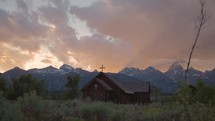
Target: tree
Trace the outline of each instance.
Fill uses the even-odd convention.
[[[191,115],[189,111],[189,106],[190,102],[192,102],[193,97],[192,93],[192,89],[189,87],[189,83],[187,79],[189,69],[193,53],[200,36],[202,29],[210,17],[206,8],[206,6],[207,0],[200,0],[200,14],[195,24],[195,30],[196,30],[194,42],[189,55],[186,71],[185,72],[184,81],[179,91],[178,95],[180,99],[179,99],[185,110],[185,113],[188,121],[192,121],[192,119]]]
[[[0,91],[4,91],[3,92],[6,90],[6,86],[5,81],[3,78],[0,78]]]
[[[2,92],[2,95],[5,97],[7,95],[8,89],[7,89],[5,80],[2,78],[0,78],[0,92]]]
[[[196,102],[205,103],[203,104],[209,105],[213,105],[214,107],[215,103],[215,86],[213,85],[206,85],[201,81],[197,81],[197,83],[195,85],[195,92],[193,97]]]
[[[210,17],[210,15],[209,15],[207,10],[206,7],[207,0],[200,0],[200,4],[201,10],[200,8],[200,13],[199,17],[198,17],[196,22],[195,25],[196,32],[194,41],[193,45],[191,49],[191,51],[189,55],[187,66],[185,73],[185,75],[184,80],[187,81],[188,84],[187,77],[188,73],[192,57],[194,50],[199,39],[200,34],[202,30],[202,29]]]
[[[73,99],[77,97],[78,97],[79,94],[78,85],[80,78],[80,77],[81,76],[77,75],[73,77],[71,76],[69,76],[67,77],[68,81],[66,85],[65,85],[69,90],[66,95],[66,98]]]
[[[12,84],[10,89],[9,92],[8,97],[9,95],[9,99],[16,99],[21,96],[23,96],[24,93],[27,93],[33,91],[37,91],[35,92],[39,95],[43,95],[44,89],[43,81],[42,80],[38,80],[34,78],[29,74],[30,75],[24,75],[22,76],[18,79],[12,79]]]

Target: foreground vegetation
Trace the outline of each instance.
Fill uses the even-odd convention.
[[[42,99],[41,97],[36,95],[36,92],[31,92],[29,93],[25,93],[24,96],[18,98],[17,101],[10,101],[4,98],[1,93],[0,100],[0,120],[3,121],[182,121],[186,120],[186,113],[183,107],[179,102],[173,100],[165,103],[153,103],[146,105],[140,105],[120,104],[116,104],[109,102],[92,102],[88,99],[83,101],[79,100],[66,100],[68,101],[46,100]],[[203,103],[194,103],[188,106],[193,121],[213,121],[215,118],[215,110],[213,105],[207,105]]]
[[[5,86],[5,81],[2,79],[0,79],[0,121],[215,121],[215,86],[205,85],[202,81],[197,82],[194,87],[190,87],[183,83],[175,96],[161,96],[163,97],[157,95],[153,103],[143,105],[135,104],[117,104],[110,102],[93,102],[89,100],[91,99],[81,100],[80,97],[81,97],[77,87],[79,78],[78,76],[74,77],[68,77],[68,83],[65,85],[69,90],[63,94],[62,94],[61,98],[48,98],[48,95],[44,94],[44,90],[42,85],[42,81],[34,79],[29,75],[25,76],[22,76],[18,79],[13,79],[11,86]]]

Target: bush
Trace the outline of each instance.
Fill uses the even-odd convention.
[[[128,121],[129,118],[128,117],[129,113],[128,115],[128,111],[124,110],[118,110],[111,113],[111,121]]]
[[[6,100],[3,96],[3,94],[0,90],[0,121],[22,121],[22,117],[21,115],[19,106],[15,103],[11,101]]]
[[[191,105],[191,114],[193,121],[213,121],[215,118],[215,108],[212,106],[213,107],[209,106],[208,106],[202,103],[197,103],[193,105]]]
[[[57,108],[55,114],[58,118],[59,117],[64,121],[70,121],[76,119],[80,116],[79,112],[80,108],[79,110],[81,104],[79,104],[81,103],[77,101],[79,100],[72,100],[74,101],[70,101],[62,102],[62,103],[57,105]]]
[[[212,85],[208,86],[210,85],[205,85],[202,81],[198,81],[195,85],[195,89],[193,97],[195,102],[198,102],[203,103],[207,105],[211,105],[215,106],[215,86],[210,86]]]
[[[25,92],[23,97],[19,97],[18,99],[18,103],[21,109],[21,112],[23,116],[23,120],[26,121],[37,121],[41,119],[42,118],[41,114],[42,116],[43,110],[42,112],[43,108],[44,107],[42,102],[43,102],[41,97],[37,96],[36,92],[34,91],[32,92],[26,93]]]
[[[89,104],[91,105],[86,105],[82,107],[81,108],[80,113],[81,111],[81,116],[84,120],[89,121],[108,121],[109,119],[109,113],[112,111],[104,104],[106,103],[96,102],[94,103]]]
[[[146,105],[136,105],[118,104],[102,102],[87,102],[78,100],[68,101],[41,100],[43,99],[35,94],[37,92],[31,92],[29,93],[25,93],[23,97],[18,98],[18,101],[10,101],[5,99],[0,95],[0,121],[183,121],[187,119],[183,106],[178,103],[173,102],[162,105],[159,103],[154,103]],[[189,111],[192,117],[192,121],[213,121],[215,118],[215,113],[214,106],[210,105],[206,105],[203,103],[196,103],[189,105]]]

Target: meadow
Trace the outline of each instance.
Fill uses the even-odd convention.
[[[15,101],[8,100],[1,95],[0,98],[0,120],[3,121],[183,121],[188,120],[186,116],[186,112],[184,108],[180,102],[176,101],[174,97],[168,98],[162,97],[162,101],[158,101],[151,103],[142,105],[140,104],[118,104],[110,102],[94,102],[89,99],[83,100],[78,99],[68,100],[47,100],[43,99],[34,92],[26,93],[21,97],[20,97]],[[193,103],[188,106],[189,112],[193,121],[214,121],[215,117],[215,109],[213,105],[201,103]]]

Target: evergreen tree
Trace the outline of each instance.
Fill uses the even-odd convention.
[[[23,96],[24,93],[27,93],[33,91],[37,91],[35,92],[39,95],[42,95],[44,91],[44,87],[43,82],[42,80],[38,80],[34,78],[29,74],[30,75],[24,75],[22,76],[18,79],[12,79],[12,84],[9,90],[8,95],[9,99],[16,99],[21,96]]]
[[[71,76],[69,76],[67,77],[68,81],[66,85],[65,85],[69,90],[66,95],[66,98],[70,99],[74,99],[74,98],[78,97],[79,94],[78,85],[80,78],[80,77],[81,76],[77,75],[73,77]]]

